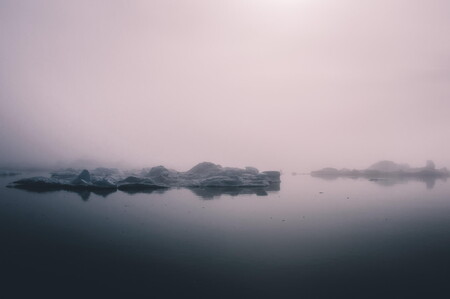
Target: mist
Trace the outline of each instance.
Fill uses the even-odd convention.
[[[184,170],[204,160],[228,166],[254,166],[259,168],[292,171],[307,171],[327,166],[361,168],[384,159],[420,166],[432,158],[438,167],[450,165],[450,100],[450,6],[450,2],[442,0],[426,1],[387,0],[377,1],[344,0],[340,1],[247,0],[221,1],[193,0],[133,1],[34,1],[2,0],[0,7],[0,165],[51,165],[89,159],[105,166],[145,167],[159,164]]]

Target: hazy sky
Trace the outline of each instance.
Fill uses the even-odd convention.
[[[422,166],[427,159],[434,159],[438,166],[450,165],[450,1],[444,0],[252,0],[68,1],[0,0],[0,164],[21,162],[49,164],[77,159],[94,159],[106,164],[121,163],[137,166],[165,165],[185,169],[201,161],[211,161],[227,166],[254,166],[259,168],[304,171],[327,166],[361,168],[383,158]]]

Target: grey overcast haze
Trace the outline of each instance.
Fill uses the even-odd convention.
[[[80,160],[91,160],[105,166],[142,167],[161,165],[184,170],[204,160],[227,166],[254,166],[263,170],[308,171],[328,166],[355,168],[364,168],[379,160],[389,160],[421,167],[431,158],[437,167],[450,166],[450,1],[442,0],[322,0],[234,0],[220,1],[198,0],[124,1],[46,1],[0,0],[0,166],[27,165],[52,166]]]

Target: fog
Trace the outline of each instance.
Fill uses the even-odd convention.
[[[443,0],[339,0],[255,0],[211,1],[207,0],[115,1],[39,1],[1,0],[0,8],[0,165],[60,165],[81,159],[93,160],[102,165],[137,167],[163,165],[184,170],[201,161],[210,161],[227,166],[254,166],[264,170],[307,171],[327,166],[363,168],[378,160],[387,159],[419,166],[432,158],[438,167],[450,165],[450,33],[450,2]]]

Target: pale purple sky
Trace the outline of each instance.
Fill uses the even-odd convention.
[[[94,159],[106,164],[122,163],[133,166],[165,165],[185,170],[200,161],[210,161],[229,166],[255,166],[261,169],[283,169],[287,171],[306,171],[327,166],[361,168],[383,158],[422,166],[427,159],[434,159],[438,166],[450,165],[450,1],[442,0],[297,0],[256,0],[66,1],[0,0],[0,164],[20,162],[49,164],[83,158]]]

